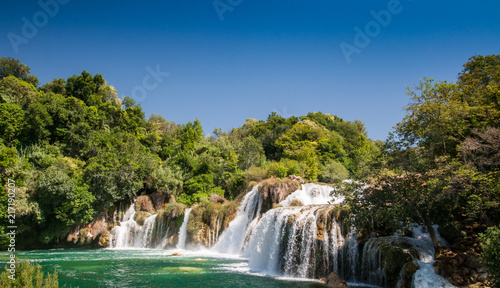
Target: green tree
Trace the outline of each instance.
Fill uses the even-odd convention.
[[[3,140],[3,143],[8,146],[14,146],[20,143],[20,138],[24,123],[24,112],[20,106],[15,104],[9,103],[0,103],[0,139]]]
[[[0,102],[3,102],[16,104],[24,108],[28,106],[31,103],[39,98],[39,94],[35,87],[31,84],[19,79],[13,76],[9,76],[4,78],[0,81]]]
[[[88,71],[83,71],[79,76],[75,75],[67,79],[66,90],[66,94],[82,100],[89,106],[93,105],[97,105],[103,102],[102,97],[98,96],[99,89],[105,84],[104,78],[99,73],[94,76],[87,72]]]
[[[36,76],[32,75],[28,75],[31,73],[31,69],[26,65],[22,63],[18,60],[10,57],[0,57],[0,81],[4,78],[9,76],[13,76],[17,78],[27,82],[35,86],[39,86],[39,82]]]

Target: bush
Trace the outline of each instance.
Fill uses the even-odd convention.
[[[275,177],[281,178],[285,178],[288,174],[288,170],[284,163],[280,162],[274,162],[268,165],[268,177],[277,176]]]
[[[345,179],[349,177],[349,173],[347,169],[339,162],[335,161],[331,161],[333,162],[328,163],[322,167],[321,172],[320,181],[328,183],[333,183],[340,182]]]
[[[47,273],[47,275],[44,279],[44,274],[41,270],[41,266],[37,264],[35,265],[31,264],[27,261],[23,261],[21,265],[17,259],[16,260],[15,270],[16,270],[15,276],[15,280],[8,278],[11,274],[8,270],[8,266],[5,266],[5,271],[0,276],[0,287],[7,288],[17,288],[21,287],[26,288],[55,288],[59,287],[58,276],[55,270],[53,274]]]
[[[254,182],[259,182],[264,179],[267,178],[268,173],[266,169],[260,167],[256,167],[254,166],[245,171],[245,179],[247,182],[256,181]]]
[[[479,239],[481,247],[483,251],[480,258],[482,263],[487,266],[493,282],[494,287],[500,287],[500,226],[498,227],[490,227],[484,232],[486,233],[479,234]]]

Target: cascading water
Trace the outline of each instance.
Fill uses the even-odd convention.
[[[434,287],[447,288],[455,287],[441,276],[436,274],[433,265],[435,261],[434,257],[435,251],[429,234],[423,232],[421,227],[415,227],[413,230],[414,247],[419,251],[421,256],[418,262],[420,269],[415,274],[413,278],[413,283],[414,287],[430,288]],[[442,238],[437,230],[437,225],[434,225],[433,228],[439,241],[443,245],[448,245],[445,239]]]
[[[110,240],[110,248],[147,248],[151,247],[152,235],[157,214],[149,216],[144,222],[143,226],[138,225],[134,218],[136,212],[134,203],[132,204],[123,216],[122,220],[119,225],[114,227],[111,231]]]
[[[179,237],[178,242],[176,246],[176,248],[180,249],[184,249],[185,247],[187,235],[187,226],[189,219],[189,215],[192,209],[191,208],[187,208],[189,209],[186,209],[182,225],[181,226],[179,232]]]
[[[279,203],[282,206],[291,206],[294,201],[298,201],[305,206],[310,205],[333,204],[339,204],[344,201],[344,197],[332,197],[331,194],[333,188],[329,186],[310,183],[302,185],[301,189],[297,190],[289,195],[286,199]]]
[[[134,247],[135,239],[135,234],[138,232],[139,228],[137,224],[134,219],[135,212],[135,206],[133,203],[125,213],[121,221],[119,226],[115,226],[111,231],[110,238],[110,248],[121,248]]]
[[[348,237],[346,240],[339,230],[339,226],[333,214],[334,205],[313,205],[300,207],[284,207],[273,209],[264,214],[253,230],[249,241],[244,250],[243,256],[249,257],[249,265],[252,270],[272,275],[282,275],[306,278],[319,278],[333,271],[338,271],[338,261],[351,264],[351,258],[357,259],[357,252],[352,252],[357,250],[357,241],[350,241]],[[354,270],[353,266],[348,268],[341,271]],[[341,273],[348,277],[347,273]]]
[[[255,185],[252,190],[245,195],[234,219],[230,222],[228,226],[222,233],[217,243],[213,247],[214,250],[221,253],[234,254],[239,254],[242,250],[246,236],[247,229],[254,218],[259,215],[262,203],[262,199],[259,194],[258,185]]]
[[[386,273],[383,261],[383,254],[384,246],[388,245],[392,247],[404,247],[404,250],[412,249],[416,253],[412,254],[414,261],[421,267],[414,275],[412,281],[414,287],[421,287],[425,288],[438,287],[442,287],[449,288],[454,287],[444,278],[436,274],[433,266],[434,260],[434,249],[429,234],[423,232],[421,227],[415,227],[413,230],[413,237],[393,236],[372,238],[364,245],[362,260],[363,281],[376,285],[386,285],[386,281],[385,277]],[[435,225],[436,233],[442,244],[447,245],[446,241],[440,237]]]

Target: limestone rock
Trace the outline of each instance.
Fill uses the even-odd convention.
[[[339,275],[333,272],[331,273],[330,273],[326,279],[325,284],[330,287],[340,288],[347,287],[348,287],[346,281],[342,280],[339,276]]]

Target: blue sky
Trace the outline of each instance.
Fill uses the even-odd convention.
[[[384,140],[393,126],[404,117],[404,107],[409,101],[404,89],[425,76],[453,82],[469,57],[479,54],[500,54],[500,2],[491,0],[481,1],[420,1],[416,0],[362,1],[264,1],[236,0],[114,1],[41,0],[51,4],[47,13],[37,1],[18,0],[3,3],[0,13],[0,56],[16,57],[29,66],[42,83],[58,78],[66,78],[86,70],[93,74],[99,73],[118,90],[120,97],[128,95],[136,98],[148,117],[153,113],[160,114],[166,119],[180,124],[199,118],[207,134],[215,128],[228,129],[242,125],[246,118],[265,119],[273,110],[286,117],[303,115],[315,111],[333,114],[347,120],[359,119],[365,123],[370,138]],[[340,46],[346,43],[357,49],[348,62]],[[367,34],[368,44],[354,41],[357,34],[355,27]],[[384,15],[378,23],[370,11]],[[26,20],[36,28],[35,33],[26,27]],[[157,68],[161,75],[150,75]],[[217,11],[215,6],[230,9]]]

